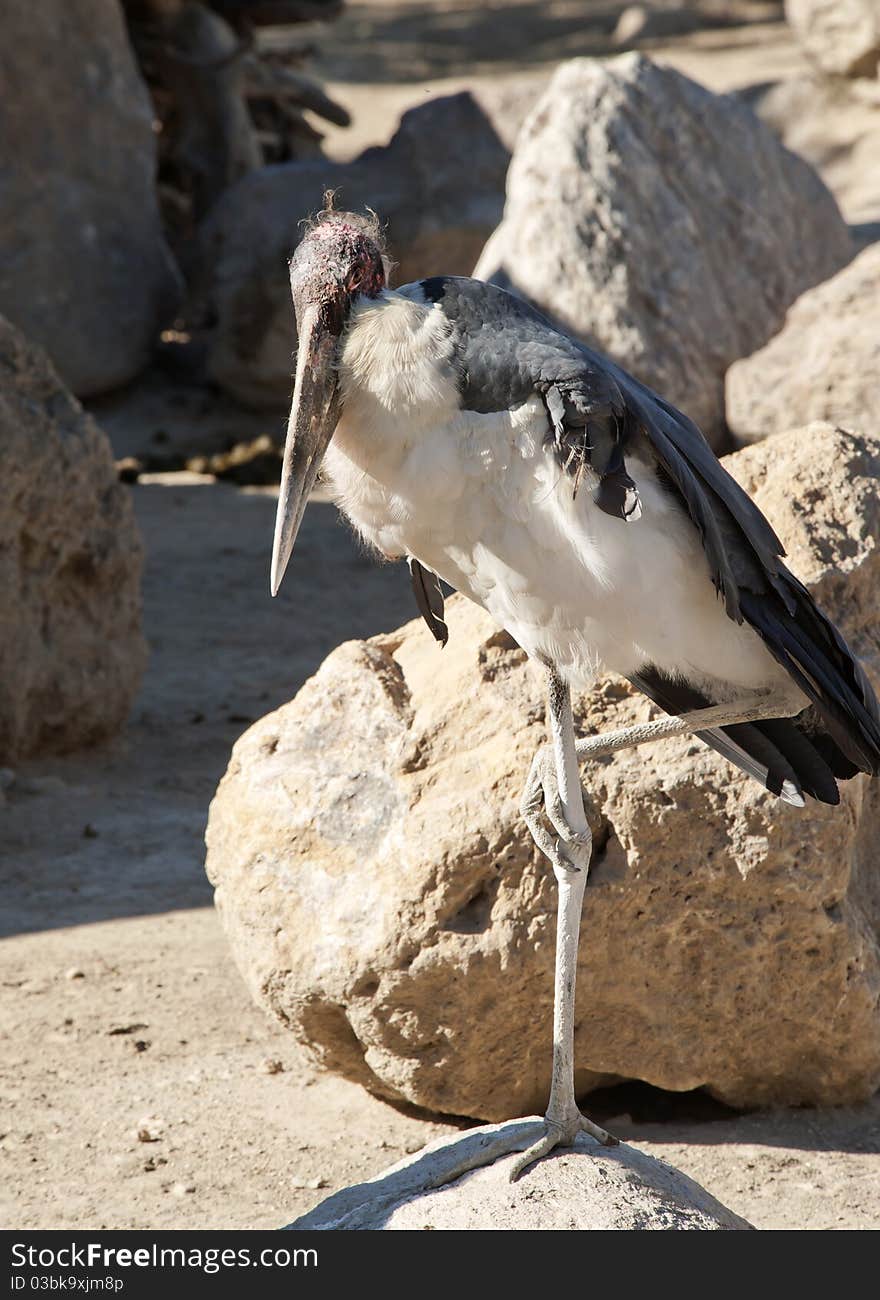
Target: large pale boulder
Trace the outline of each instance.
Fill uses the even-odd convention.
[[[47,350],[63,381],[80,396],[94,395],[125,383],[144,366],[160,327],[173,313],[180,293],[179,276],[163,237],[155,189],[156,148],[149,97],[134,61],[119,0],[4,0],[0,48],[0,82],[4,89],[0,118],[0,155],[4,159],[0,204],[0,310]]]
[[[505,1156],[449,1182],[449,1169],[464,1166],[516,1138],[522,1150],[541,1132],[540,1122],[521,1121],[473,1130],[437,1141],[364,1183],[338,1191],[289,1225],[289,1230],[481,1230],[504,1231],[655,1230],[751,1230],[751,1225],[723,1206],[702,1187],[667,1164],[626,1145],[604,1149],[582,1134],[574,1145],[529,1168],[516,1182],[509,1182],[514,1156]]]
[[[207,867],[236,960],[256,999],[292,1029],[321,1063],[381,1094],[442,1112],[494,1119],[543,1109],[549,1080],[555,889],[550,869],[534,848],[516,808],[530,760],[545,737],[542,680],[521,651],[478,609],[457,596],[447,604],[450,642],[442,652],[418,620],[386,636],[339,646],[290,703],[258,722],[238,741],[209,813]],[[580,952],[576,1061],[579,1090],[620,1079],[640,1079],[673,1091],[702,1087],[734,1105],[842,1103],[867,1097],[880,1081],[880,959],[876,878],[880,817],[880,787],[861,778],[845,784],[841,808],[785,806],[695,740],[678,739],[621,752],[587,770],[595,843]],[[880,440],[815,425],[744,449],[726,462],[779,529],[797,571],[845,631],[880,683]],[[617,678],[603,678],[575,707],[580,730],[608,729],[650,716],[651,706]]]
[[[732,432],[745,443],[811,420],[827,420],[858,428],[880,431],[880,245],[874,244],[830,280],[805,293],[790,310],[780,333],[753,355],[735,363],[727,373],[726,386],[728,422]]]
[[[108,439],[59,381],[45,354],[0,316],[0,762],[40,752],[68,750],[103,739],[118,729],[126,716],[145,664],[146,648],[140,629],[140,580],[142,553],[128,492],[119,484]]]
[[[195,283],[189,314],[211,322],[207,368],[216,382],[238,399],[254,405],[273,405],[288,400],[297,338],[286,264],[302,233],[302,221],[322,208],[326,189],[334,190],[338,207],[376,210],[386,228],[397,284],[439,273],[469,274],[487,238],[501,217],[508,152],[482,107],[466,92],[429,101],[405,113],[390,144],[369,149],[351,164],[315,159],[264,168],[243,179],[219,201],[202,228],[193,275]]]
[[[875,0],[785,0],[786,16],[808,55],[827,73],[847,77],[873,76],[880,62],[880,4]]]
[[[834,200],[810,165],[789,152],[738,97],[714,94],[679,73],[632,53],[606,61],[579,59],[562,65],[520,132],[508,176],[504,220],[482,253],[474,274],[520,293],[574,334],[599,347],[695,419],[716,448],[724,444],[724,374],[733,361],[754,351],[780,328],[788,305],[805,289],[835,273],[852,256],[851,238]]]

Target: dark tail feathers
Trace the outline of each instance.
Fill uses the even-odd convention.
[[[823,803],[836,805],[840,798],[835,778],[848,779],[860,769],[840,748],[824,728],[814,709],[809,708],[795,718],[783,718],[729,726],[696,733],[699,738],[783,800],[797,806],[804,806],[804,795],[809,795]],[[667,676],[651,665],[630,676],[632,683],[669,714],[676,715],[708,707],[715,702],[687,683]]]
[[[843,777],[862,771],[875,776],[880,772],[880,706],[864,671],[837,628],[819,609],[809,592],[784,566],[780,566],[776,599],[761,599],[746,591],[741,591],[741,612],[763,640],[772,655],[814,704],[805,726],[816,749],[836,775]]]

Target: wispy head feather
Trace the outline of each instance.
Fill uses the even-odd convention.
[[[378,249],[381,254],[387,277],[394,265],[388,254],[386,232],[378,214],[368,206],[363,214],[340,209],[336,206],[340,191],[328,188],[324,193],[323,199],[324,207],[319,212],[302,220],[303,236],[307,235],[322,225],[334,225],[351,229],[366,236]]]

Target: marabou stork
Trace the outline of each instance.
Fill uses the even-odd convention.
[[[874,692],[844,639],[782,562],[783,547],[757,506],[725,471],[693,422],[609,360],[563,333],[523,301],[485,282],[438,276],[390,290],[378,221],[329,210],[316,219],[291,258],[290,274],[299,343],[272,558],[271,591],[278,590],[321,462],[337,501],[361,536],[386,557],[408,558],[419,607],[438,640],[446,639],[440,578],[483,606],[547,672],[549,743],[534,757],[521,807],[534,840],[551,863],[559,888],[551,1095],[540,1136],[518,1159],[513,1175],[583,1129],[604,1145],[617,1141],[577,1110],[573,1073],[574,990],[580,915],[591,849],[578,761],[671,734],[693,733],[789,804],[803,806],[806,794],[829,805],[839,802],[837,781],[880,768],[880,714]],[[569,689],[590,684],[601,665],[626,677],[671,717],[607,735],[575,740]]]

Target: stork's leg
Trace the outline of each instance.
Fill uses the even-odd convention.
[[[580,1131],[586,1131],[603,1145],[616,1145],[618,1140],[580,1113],[576,1102],[574,1084],[574,1019],[578,948],[582,906],[592,848],[592,837],[586,816],[579,772],[569,687],[550,669],[548,675],[548,722],[552,744],[537,754],[522,802],[522,811],[535,841],[550,860],[558,886],[552,1073],[544,1135],[521,1155],[512,1168],[511,1179],[558,1145],[571,1145]],[[539,820],[542,802],[561,839],[554,841]]]
[[[533,760],[520,808],[535,842],[550,861],[559,887],[555,984],[553,1061],[550,1098],[543,1124],[535,1123],[532,1145],[527,1125],[515,1126],[515,1130],[482,1142],[463,1159],[451,1152],[446,1167],[434,1178],[434,1187],[454,1180],[466,1172],[516,1151],[523,1152],[511,1169],[511,1179],[559,1145],[571,1145],[580,1131],[585,1131],[603,1145],[614,1145],[617,1140],[578,1112],[574,1088],[574,1006],[580,917],[592,846],[579,774],[579,761],[674,735],[689,734],[712,728],[795,715],[805,706],[803,697],[762,691],[742,700],[575,741],[568,687],[550,670],[547,714],[552,743],[540,749]],[[559,836],[554,838],[542,822],[544,812]]]

